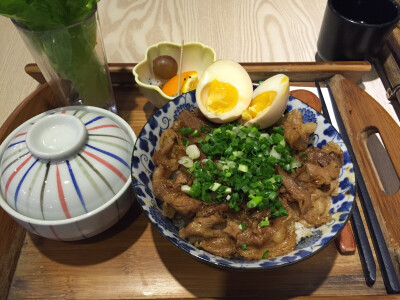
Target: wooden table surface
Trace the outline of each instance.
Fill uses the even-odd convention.
[[[161,41],[181,42],[198,41],[214,48],[218,58],[231,59],[240,62],[310,62],[315,61],[317,39],[326,4],[326,0],[253,0],[249,1],[233,0],[174,0],[157,1],[153,0],[127,1],[116,0],[100,0],[99,5],[99,14],[108,62],[137,62],[143,59],[147,47]],[[21,265],[28,276],[45,288],[47,280],[46,273],[56,276],[58,266],[67,266],[68,274],[62,274],[64,294],[43,294],[43,298],[101,298],[113,289],[118,290],[117,298],[152,298],[164,291],[164,297],[207,297],[208,293],[202,289],[203,284],[193,285],[193,280],[199,280],[200,274],[209,274],[209,285],[211,294],[219,296],[246,296],[237,287],[243,282],[253,289],[261,289],[272,282],[261,283],[264,274],[260,272],[233,275],[195,261],[196,269],[189,269],[184,266],[193,266],[193,259],[168,246],[166,241],[155,231],[141,213],[134,223],[140,228],[133,234],[129,230],[117,232],[99,243],[89,242],[76,243],[65,246],[65,260],[54,260],[54,252],[61,249],[57,243],[28,235],[24,243],[25,251]],[[34,61],[9,19],[0,16],[0,126],[25,97],[37,88],[38,83],[25,73],[24,66]],[[315,278],[309,272],[304,275],[312,280],[301,286],[289,287],[295,290],[287,295],[338,295],[345,296],[349,288],[341,289],[354,279],[361,271],[361,267],[353,268],[354,256],[339,256],[333,244],[318,254],[327,257],[324,266],[314,257],[308,261],[310,269],[326,275],[322,278]],[[91,290],[97,283],[88,278],[80,277],[80,266],[74,263],[74,259],[82,255],[88,260],[85,269],[95,274],[103,271],[98,266],[112,266],[115,259],[121,255],[141,266],[141,270],[148,269],[147,277],[126,265],[114,265],[122,271],[118,278],[105,274],[101,278],[105,282],[102,290]],[[391,103],[386,98],[384,87],[374,68],[359,84],[363,88],[382,105],[400,125],[399,118]],[[26,287],[32,283],[13,281],[13,294],[14,298],[32,297],[37,298],[39,294],[31,295]],[[290,286],[291,276],[299,276],[307,269],[301,264],[288,268],[287,276],[280,275],[279,279]],[[30,268],[30,261],[45,262],[54,269]],[[135,247],[135,251],[125,251],[137,241],[143,248]],[[164,258],[174,254],[178,257],[176,263]],[[381,289],[383,282],[379,277],[375,289]],[[95,259],[90,255],[94,251],[103,252]],[[161,272],[169,275],[162,280],[156,276]],[[367,293],[363,293],[361,289],[354,294],[374,294],[374,289]],[[125,228],[132,226],[132,220],[126,220]],[[271,280],[274,276],[270,271],[265,278]],[[355,283],[359,288],[366,284],[362,281]],[[162,265],[164,270],[157,270],[152,267]],[[273,290],[273,295],[278,295],[280,290]],[[111,247],[110,241],[119,241]],[[120,285],[127,285],[124,290]]]

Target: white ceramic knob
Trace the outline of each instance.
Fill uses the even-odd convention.
[[[26,141],[28,149],[34,156],[43,160],[53,160],[51,161],[63,160],[77,153],[83,146],[87,139],[87,132],[85,127],[81,120],[75,116],[63,114],[53,114],[45,117],[36,122],[29,130],[27,134]]]

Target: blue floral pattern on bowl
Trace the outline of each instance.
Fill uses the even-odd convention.
[[[344,152],[345,162],[341,170],[339,180],[339,194],[333,198],[330,212],[333,216],[333,221],[314,230],[312,236],[301,240],[294,251],[286,255],[273,258],[250,261],[234,259],[226,259],[209,253],[197,248],[179,236],[178,230],[169,219],[162,215],[162,210],[155,198],[151,178],[155,167],[151,157],[155,150],[159,148],[158,141],[163,130],[169,128],[182,110],[197,108],[195,97],[195,91],[191,91],[176,98],[161,108],[147,123],[139,134],[134,150],[132,166],[133,185],[137,199],[142,208],[144,213],[161,234],[174,245],[201,261],[220,267],[234,269],[269,269],[289,265],[308,258],[329,244],[343,228],[349,217],[355,197],[355,177],[352,163],[346,147],[341,137],[331,124],[321,115],[312,108],[295,98],[290,96],[286,113],[297,108],[303,113],[303,122],[316,122],[318,126],[311,140],[312,144],[320,148],[322,145],[326,145],[329,140],[338,144]]]

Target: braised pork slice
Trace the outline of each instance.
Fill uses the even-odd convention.
[[[226,226],[226,220],[218,213],[205,217],[197,217],[184,228],[179,231],[180,236],[184,238],[193,237],[213,238],[214,237],[223,237],[227,235],[219,228]]]
[[[177,120],[177,122],[181,128],[184,127],[191,127],[189,128],[200,130],[202,125],[207,125],[206,121],[202,119],[194,113],[187,110],[183,110],[180,114]]]
[[[254,223],[245,230],[237,235],[237,242],[236,244],[239,250],[239,255],[249,260],[260,259],[268,249],[269,257],[275,257],[293,251],[296,245],[296,236],[294,228],[294,220],[289,206],[286,206],[290,216],[284,218],[270,219],[270,226],[260,228],[259,224]],[[242,243],[246,245],[246,249],[239,247]]]
[[[299,206],[301,214],[303,214],[307,212],[311,206],[312,202],[311,201],[311,194],[306,189],[299,185],[295,178],[293,178],[281,168],[277,167],[278,174],[282,176],[282,185],[284,189],[281,188],[281,191],[290,195],[290,197],[286,198],[290,202],[297,202]]]
[[[333,143],[329,142],[327,146],[323,146],[323,150],[312,146],[308,147],[305,151],[300,153],[297,158],[305,164],[296,170],[296,178],[302,182],[316,185],[312,189],[320,188],[325,191],[331,190],[331,184],[336,185],[336,181],[340,174],[340,170],[343,163],[343,154],[340,148],[338,149],[332,145]]]
[[[228,207],[227,204],[223,203],[224,204],[210,203],[204,203],[201,208],[197,211],[196,216],[197,217],[205,217],[216,214],[214,213],[218,213],[226,212],[228,211]]]
[[[305,150],[309,142],[309,137],[315,130],[318,124],[314,123],[303,123],[303,118],[302,113],[298,110],[292,110],[284,116],[281,125],[284,129],[284,136],[285,140],[289,143],[290,147],[295,150]]]
[[[343,165],[344,161],[344,157],[343,152],[339,145],[331,141],[330,140],[327,144],[327,145],[322,146],[321,151],[325,153],[329,154],[329,156],[337,162],[340,166]]]
[[[170,171],[176,170],[179,166],[178,160],[180,156],[185,154],[184,146],[183,148],[183,152],[179,151],[179,153],[174,153],[177,151],[172,151],[175,149],[180,150],[176,147],[182,147],[182,143],[179,138],[178,134],[172,129],[166,129],[162,134],[160,138],[160,149],[155,151],[153,155],[153,160],[156,165],[162,165]]]
[[[156,169],[153,174],[153,184],[155,196],[159,199],[166,203],[182,216],[189,217],[193,216],[198,210],[201,207],[202,203],[201,201],[194,199],[190,197],[186,194],[181,191],[180,187],[176,185],[174,187],[174,182],[165,176],[165,170],[163,165],[159,165]]]
[[[331,181],[339,177],[340,171],[340,167],[336,162],[332,161],[326,166],[324,167],[314,164],[310,163],[306,163],[305,166],[309,175],[310,175],[311,180],[318,186],[316,187],[320,187],[323,185],[330,185]]]
[[[312,195],[312,205],[310,209],[302,216],[302,223],[307,227],[316,227],[326,223],[330,221],[332,217],[329,213],[330,205],[330,196],[317,189]]]
[[[197,247],[216,255],[222,257],[229,258],[233,255],[235,254],[236,250],[235,244],[233,240],[226,236],[225,237],[221,237],[202,240],[195,244]]]
[[[320,149],[313,146],[309,146],[303,153],[300,153],[300,160],[315,164],[320,166],[325,167],[331,162],[333,158],[328,154],[324,152]],[[301,155],[304,153],[306,155]]]
[[[185,227],[178,232],[181,237],[186,238],[197,247],[216,255],[224,257],[231,257],[236,251],[235,243],[221,228],[226,227],[226,219],[218,211],[213,214],[205,217],[197,217]]]

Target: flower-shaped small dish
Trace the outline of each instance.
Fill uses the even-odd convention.
[[[290,265],[307,259],[329,244],[340,232],[348,220],[353,204],[355,196],[355,179],[353,167],[347,148],[336,130],[325,118],[310,107],[296,98],[290,97],[286,112],[299,108],[303,115],[303,122],[317,122],[317,128],[312,137],[312,144],[319,148],[330,140],[341,146],[344,156],[344,164],[340,171],[338,195],[332,198],[330,212],[333,217],[331,222],[315,229],[310,236],[302,239],[297,245],[294,251],[288,254],[269,259],[263,259],[250,261],[234,259],[228,259],[217,256],[197,248],[186,240],[179,236],[178,230],[169,219],[164,216],[158,201],[155,197],[152,182],[152,175],[155,169],[155,165],[152,159],[153,152],[159,148],[159,140],[162,132],[170,127],[184,109],[197,109],[194,91],[182,95],[168,103],[151,118],[141,131],[135,144],[132,168],[133,184],[136,197],[146,215],[151,222],[164,237],[180,249],[201,261],[220,267],[232,269],[270,269]]]
[[[136,137],[131,127],[121,118],[108,110],[87,106],[71,106],[45,112],[25,122],[12,132],[0,146],[0,193],[0,206],[27,230],[47,238],[67,241],[88,238],[105,230],[122,218],[131,206],[132,200],[131,173],[130,169],[133,147]]]
[[[181,45],[179,44],[167,42],[160,42],[160,43],[150,46],[147,50],[145,58],[134,67],[132,72],[141,92],[155,107],[159,108],[175,98],[164,94],[159,86],[151,84],[155,76],[152,70],[152,63],[154,59],[160,56],[167,55],[173,57],[179,65],[180,60],[181,50]],[[216,60],[216,54],[213,49],[203,44],[195,42],[184,43],[182,55],[182,60],[181,73],[189,71],[197,71],[198,77],[200,78],[206,68]]]

